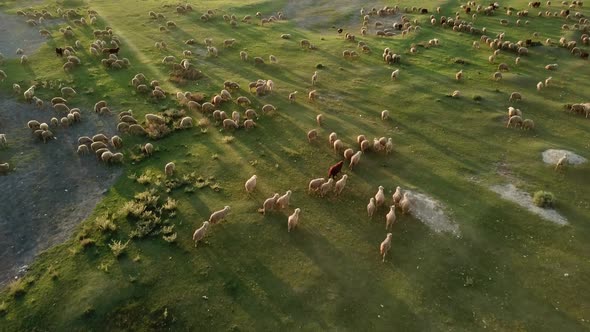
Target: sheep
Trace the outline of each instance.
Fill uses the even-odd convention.
[[[388,119],[389,117],[389,111],[387,110],[383,110],[381,113],[381,119],[384,121]]]
[[[235,39],[231,38],[233,39],[228,39],[224,40],[224,47],[233,47],[234,43],[235,43]]]
[[[402,194],[401,187],[399,186],[397,186],[395,191],[393,195],[392,194],[392,199],[393,205],[398,206],[399,206],[399,202],[400,202],[402,198]]]
[[[293,213],[288,218],[288,232],[289,232],[293,229],[295,229],[298,224],[301,210],[300,208],[296,208]]]
[[[7,75],[3,70],[0,70],[0,82],[4,81],[8,76]],[[1,58],[0,61],[1,63]]]
[[[308,189],[308,193],[310,193],[313,191],[318,191],[318,190],[321,186],[321,185],[325,183],[325,179],[323,178],[315,178],[317,179],[313,179],[309,182]]]
[[[343,155],[346,160],[350,160],[350,159],[354,154],[354,150],[351,148],[346,149],[343,153]]]
[[[300,41],[300,46],[303,48],[310,48],[311,46],[311,44],[309,40],[304,39]]]
[[[9,169],[10,171],[10,167],[9,163],[0,163],[0,174],[4,174],[8,173]]]
[[[496,81],[498,81],[502,79],[502,73],[498,71],[493,74],[493,79]]]
[[[110,141],[112,146],[116,149],[120,149],[122,147],[123,141],[120,136],[115,135],[113,136],[112,136]]]
[[[404,192],[403,196],[399,203],[399,207],[401,208],[402,212],[404,215],[410,212],[410,206],[411,204],[410,199],[407,192]]]
[[[548,87],[550,82],[552,81],[552,77],[548,77],[545,81],[544,84],[545,82],[545,87]]]
[[[317,125],[321,127],[323,122],[323,116],[322,114],[318,114],[316,117],[316,123],[319,124]]]
[[[147,155],[150,156],[152,155],[154,150],[154,146],[150,143],[148,143],[143,146],[142,145],[141,151]]]
[[[313,90],[309,92],[308,97],[309,101],[311,102],[315,101],[315,100],[317,96],[317,90]]]
[[[387,233],[386,239],[380,244],[380,254],[382,257],[382,262],[385,262],[385,258],[387,254],[391,247],[392,233]]]
[[[360,159],[361,156],[363,152],[362,151],[358,151],[351,157],[349,165],[349,169],[352,170],[353,170],[353,166],[354,167],[359,163]]]
[[[320,187],[320,196],[323,197],[334,188],[333,187],[334,180],[333,178],[329,178],[327,182],[323,183]]]
[[[247,193],[250,194],[255,190],[257,183],[257,175],[254,175],[248,179],[245,183],[245,188]]]
[[[556,171],[559,169],[561,169],[566,165],[568,160],[568,156],[566,152],[562,157],[558,160],[554,169]]]
[[[240,105],[244,105],[248,106],[252,104],[248,98],[244,96],[241,96],[236,99],[236,103]]]
[[[523,122],[521,116],[516,115],[511,117],[510,117],[508,121],[506,127],[508,128],[512,126],[510,125],[514,124],[515,127],[522,126]]]
[[[64,98],[71,97],[75,96],[77,94],[75,90],[73,88],[69,87],[65,87],[61,89],[61,93]]]
[[[391,205],[390,208],[389,212],[386,215],[386,230],[387,230],[391,229],[396,220],[395,209],[395,205]]]
[[[256,65],[260,65],[265,63],[263,58],[259,57],[254,57],[254,62]]]
[[[376,209],[375,197],[371,197],[369,203],[368,202],[367,209],[368,217],[372,219],[372,217]]]
[[[240,51],[240,59],[243,61],[247,61],[248,57],[248,53],[244,51]]]
[[[63,112],[67,113],[71,111],[70,110],[68,106],[64,104],[60,103],[56,104],[54,104],[53,107],[56,112]]]
[[[547,70],[556,70],[558,68],[558,64],[549,64],[544,67]]]
[[[290,93],[288,97],[288,99],[290,102],[291,103],[295,102],[296,96],[296,95],[298,92],[299,91],[295,91],[291,93]]]
[[[275,193],[272,197],[267,199],[264,201],[262,209],[259,210],[264,216],[268,210],[269,211],[273,209],[275,205],[276,201],[279,197],[279,193]]]
[[[224,206],[224,208],[220,210],[216,211],[211,214],[209,219],[209,223],[214,224],[215,224],[225,219],[230,210],[230,206]]]
[[[514,101],[518,101],[522,100],[522,95],[520,93],[516,92],[512,92],[509,98],[510,103],[511,102]]]
[[[329,143],[332,147],[334,143],[337,139],[337,134],[335,132],[331,132],[333,133],[330,133],[329,138]]]
[[[278,63],[278,61],[276,57],[277,56],[271,55],[269,55],[269,62],[274,64]]]
[[[103,134],[97,134],[92,137],[92,141],[95,142],[101,141],[101,142],[105,143],[105,144],[109,142],[109,140],[107,136]]]
[[[193,121],[191,117],[183,117],[180,122],[180,123],[179,127],[185,129],[193,127]]]
[[[317,139],[318,135],[317,130],[313,129],[307,132],[308,143],[309,141],[310,143],[316,139]]]
[[[287,191],[284,195],[279,197],[276,202],[275,204],[279,209],[283,209],[288,207],[290,202],[290,198],[292,194],[292,192],[291,190],[287,190]]]
[[[311,82],[312,86],[314,86],[318,79],[318,73],[319,72],[315,71],[311,78]]]
[[[336,151],[334,152],[338,152],[344,148],[344,144],[343,144],[342,140],[338,139],[336,140],[335,140],[333,144],[333,149]]]
[[[77,149],[77,153],[81,155],[85,155],[89,153],[89,150],[87,145],[81,144],[83,145],[79,145]]]
[[[145,115],[145,121],[148,125],[150,123],[161,124],[165,124],[165,119],[162,117],[161,116],[150,113],[149,113]]]
[[[33,98],[33,102],[34,102],[37,108],[42,109],[44,105],[44,102],[39,98],[35,96]]]
[[[195,230],[195,231],[193,234],[193,240],[195,243],[195,249],[197,246],[199,241],[200,241],[204,238],[206,234],[208,229],[209,223],[208,221],[204,221],[201,227]]]
[[[112,163],[122,163],[123,161],[124,155],[122,153],[118,152],[119,153],[113,153],[109,161]]]
[[[336,195],[340,195],[344,188],[346,184],[348,177],[349,176],[345,174],[340,180],[336,181],[334,188],[334,193],[335,191]]]
[[[344,163],[344,161],[341,161],[333,165],[329,168],[328,174],[328,178],[335,178],[337,175],[341,170]]]
[[[391,80],[396,80],[399,76],[399,69],[394,70],[391,74]]]
[[[5,147],[6,147],[7,143],[6,134],[0,134],[0,146]]]
[[[239,127],[239,126],[234,120],[226,118],[226,119],[223,120],[222,124],[224,129],[227,130],[234,129],[238,129]]]
[[[250,129],[256,127],[256,123],[251,119],[249,119],[244,121],[243,125],[245,129]]]
[[[32,86],[23,93],[25,100],[30,101],[31,101],[34,96],[35,92],[35,88],[36,87]]]
[[[537,83],[536,87],[538,91],[541,91],[544,86],[544,85],[543,81],[541,81]]]
[[[91,143],[90,147],[93,152],[99,151],[98,150],[103,148],[107,148],[107,146],[104,142],[100,141],[96,141],[92,143]]]
[[[534,122],[532,119],[524,119],[522,123],[522,129],[527,130],[534,130],[535,127]]]
[[[375,197],[376,206],[379,207],[384,204],[385,200],[385,197],[383,191],[384,191],[384,187],[383,186],[379,186],[378,188],[378,192],[376,193],[374,197]]]
[[[505,63],[500,63],[498,66],[498,71],[509,71],[509,66]]]
[[[458,81],[462,79],[463,75],[463,71],[461,70],[458,72],[457,72],[455,76],[456,80],[458,80]]]
[[[172,176],[175,170],[175,164],[172,162],[170,162],[166,164],[164,169],[166,176]]]

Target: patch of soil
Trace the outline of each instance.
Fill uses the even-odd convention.
[[[0,37],[0,51],[4,56],[6,58],[20,58],[20,55],[15,54],[18,47],[23,49],[25,54],[29,55],[33,53],[48,40],[39,34],[39,30],[44,29],[46,25],[54,25],[61,21],[56,19],[50,20],[46,20],[47,23],[33,27],[29,26],[26,22],[27,19],[21,16],[10,15],[0,12]]]
[[[577,165],[587,162],[587,159],[572,152],[567,150],[553,149],[548,149],[542,153],[543,163],[555,165],[562,156],[567,153],[567,160],[569,164]]]
[[[100,117],[89,108],[82,109],[82,121],[67,128],[51,128],[57,139],[44,144],[31,133],[25,124],[32,119],[49,123],[50,118],[57,115],[52,109],[38,110],[31,104],[24,104],[3,96],[0,100],[0,132],[7,135],[8,147],[0,150],[0,162],[9,162],[11,166],[10,172],[0,178],[0,285],[24,270],[17,268],[30,263],[36,254],[67,239],[75,226],[88,217],[107,190],[121,173],[121,168],[114,166],[109,167],[98,162],[94,155],[79,157],[76,153],[78,136],[91,135],[101,132],[109,136],[113,135],[116,127],[116,117]]]
[[[503,185],[495,185],[490,187],[489,189],[498,194],[504,199],[515,203],[546,220],[553,222],[559,225],[567,225],[568,223],[567,219],[554,210],[541,208],[534,204],[531,195],[526,192],[520,190],[512,184],[507,184]]]
[[[411,202],[410,213],[429,227],[429,228],[438,233],[445,232],[450,233],[458,237],[460,236],[460,233],[458,225],[446,215],[444,205],[436,200],[424,194],[419,193],[407,190],[408,196]]]

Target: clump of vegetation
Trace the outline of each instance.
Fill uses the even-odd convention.
[[[91,246],[95,245],[95,240],[91,238],[83,238],[81,239],[80,240],[80,244],[83,248],[87,248]]]
[[[116,258],[118,258],[124,251],[127,247],[130,241],[128,240],[127,242],[123,243],[120,241],[112,240],[112,241],[109,245],[109,247],[113,253]]]
[[[163,124],[149,123],[145,129],[149,138],[154,139],[159,139],[167,136],[173,131],[165,124]]]
[[[117,228],[117,227],[114,223],[107,215],[103,215],[96,218],[95,221],[96,226],[100,232],[114,232]]]
[[[162,227],[166,226],[169,218],[174,218],[177,205],[177,201],[168,196],[163,203],[155,189],[151,189],[143,192],[137,193],[132,200],[125,203],[121,210],[122,217],[130,221],[135,223],[135,228],[128,234],[132,238],[143,238],[149,235],[156,235],[162,233]],[[186,184],[185,182],[177,179],[166,180],[166,184],[173,187]]]
[[[222,142],[225,144],[231,144],[234,140],[235,138],[232,136],[225,136],[222,138]]]
[[[207,128],[210,124],[210,120],[207,118],[200,118],[198,122],[198,126],[202,129],[203,129]]]
[[[8,309],[8,305],[4,300],[1,304],[0,302],[0,316],[5,315],[7,313]]]
[[[553,193],[544,191],[537,191],[536,193],[535,191],[533,198],[533,202],[536,206],[544,208],[553,208],[555,205],[555,198]]]
[[[29,277],[30,278],[20,278],[12,282],[8,285],[8,294],[11,296],[16,298],[22,296],[26,293],[27,289],[27,287],[31,285],[34,281],[35,280]]]

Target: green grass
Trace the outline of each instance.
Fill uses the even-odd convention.
[[[123,41],[121,55],[131,60],[130,70],[107,71],[84,48],[78,55],[85,64],[68,75],[55,69],[63,63],[51,52],[55,46],[74,43],[63,41],[54,27],[54,35],[25,68],[11,60],[0,66],[10,77],[0,85],[7,92],[15,81],[26,87],[33,81],[61,81],[84,93],[76,98],[75,105],[87,105],[86,112],[98,99],[107,99],[116,111],[133,109],[139,120],[146,113],[179,107],[171,97],[155,105],[133,91],[129,81],[138,71],[161,82],[166,92],[199,91],[209,98],[221,90],[225,80],[237,81],[242,88],[232,96],[248,96],[256,110],[269,102],[279,110],[259,118],[256,129],[226,133],[212,123],[204,134],[198,126],[152,142],[159,151],[135,164],[127,162],[124,174],[70,240],[41,254],[26,277],[35,283],[10,285],[0,296],[0,330],[234,330],[466,330],[584,330],[590,328],[588,238],[590,234],[588,164],[557,172],[542,163],[540,153],[549,148],[566,148],[588,157],[588,119],[562,112],[563,103],[588,101],[587,62],[571,56],[567,50],[555,47],[535,47],[516,67],[513,54],[502,50],[494,65],[488,63],[490,48],[471,49],[471,43],[480,37],[431,26],[427,15],[407,14],[419,20],[422,30],[403,38],[360,37],[358,11],[341,13],[330,11],[327,25],[304,30],[291,19],[263,26],[241,23],[233,30],[221,14],[252,15],[258,11],[267,14],[284,9],[286,1],[210,1],[193,3],[194,12],[183,16],[175,15],[176,2],[148,0],[139,3],[98,0],[71,4],[99,11],[99,29],[108,24]],[[416,219],[398,215],[389,261],[382,263],[377,250],[385,235],[384,208],[368,223],[365,206],[380,184],[385,186],[388,201],[396,185],[426,193],[445,204],[462,231],[460,238],[434,233]],[[356,147],[356,135],[393,137],[395,152],[390,156],[367,153],[352,173],[342,196],[322,199],[306,195],[308,179],[324,176],[328,167],[342,158],[327,145],[327,136],[334,130],[346,145]],[[139,221],[118,213],[137,193],[154,188],[161,204],[173,198],[177,211],[163,214],[157,230],[174,225],[176,240],[169,244],[160,233],[132,239],[118,259],[109,246],[129,240]],[[529,193],[543,189],[559,198],[558,211],[567,217],[571,225],[561,228],[501,199],[486,187],[510,181]],[[530,8],[529,25],[516,28],[513,15],[507,28],[498,22],[507,15],[477,16],[476,27],[487,27],[489,37],[505,30],[507,40],[527,39],[536,30],[542,39],[577,38],[580,33],[560,30],[564,18],[536,17],[537,10]],[[168,69],[160,60],[170,54],[182,60],[182,49],[203,50],[203,39],[210,36],[219,50],[218,59],[198,55],[191,60],[207,77],[178,87],[167,81]],[[265,217],[255,212],[267,196],[292,189],[291,205],[303,211],[297,231],[287,234],[287,213],[272,213]],[[533,132],[505,128],[508,97],[515,90],[524,95],[517,107],[537,125]],[[374,50],[351,62],[342,58],[341,51],[356,48],[329,27],[343,24]],[[212,227],[204,242],[196,250],[190,234],[214,211],[230,204],[228,220]],[[178,182],[191,173],[201,180],[168,190],[163,168],[168,161],[175,161]],[[277,87],[273,94],[259,98],[247,92],[247,82],[271,78]],[[239,50],[246,50],[250,57],[276,55],[279,64],[257,66],[239,61]],[[317,63],[323,64],[316,88],[322,99],[312,104],[305,99]],[[402,64],[391,67],[381,62],[381,50],[387,46],[402,56]],[[308,144],[305,133],[316,126],[314,117],[321,112],[326,117],[317,142]],[[460,2],[423,1],[421,7],[442,6],[442,15],[454,15]],[[438,37],[442,46],[409,53],[410,45]],[[147,140],[124,135],[126,157]],[[93,27],[75,28],[76,37],[86,46],[91,42]],[[490,78],[500,62],[507,62],[511,69],[499,83]],[[253,174],[258,174],[258,186],[251,198],[247,196],[242,185]],[[302,51],[297,42],[305,37],[320,48],[315,51]],[[537,93],[535,84],[551,75],[555,85]],[[205,24],[198,17],[210,7],[219,13]],[[57,94],[57,89],[40,89],[38,96],[47,101]],[[157,29],[171,19],[179,27],[163,34]],[[509,1],[501,5],[527,10],[527,1]],[[229,102],[220,108],[227,113],[244,108]],[[166,14],[166,20],[150,20],[149,10]],[[222,48],[223,39],[236,38],[235,48]],[[153,43],[164,40],[169,51],[155,50]],[[547,72],[542,66],[559,62],[559,71]],[[289,104],[287,94],[299,90],[297,103]],[[401,68],[398,81],[390,82],[392,69]],[[382,122],[378,116],[387,108],[392,119]],[[463,68],[465,80],[456,82],[453,75]],[[463,93],[459,99],[445,97],[456,89]],[[183,44],[189,37],[198,40],[195,48]],[[0,156],[16,157],[12,150],[0,152]],[[280,39],[282,33],[291,33],[292,40]],[[17,2],[8,2],[9,10],[16,11]],[[466,65],[453,63],[456,58],[468,60]],[[189,112],[197,124],[202,115]],[[24,290],[15,298],[13,288]],[[416,5],[406,0],[400,7]]]

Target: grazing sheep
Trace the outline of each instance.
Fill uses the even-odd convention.
[[[502,73],[498,71],[493,74],[493,79],[496,81],[498,81],[502,79]]]
[[[70,112],[70,110],[68,106],[64,104],[60,103],[56,104],[54,104],[53,107],[56,112],[59,112],[66,113]]]
[[[200,241],[204,238],[206,234],[208,229],[209,223],[208,221],[204,221],[202,226],[195,231],[193,235],[193,240],[195,243],[195,249],[197,246],[199,241]]]
[[[327,182],[323,183],[320,187],[320,196],[323,197],[334,188],[333,187],[334,180],[333,178],[329,178]]]
[[[308,193],[310,193],[313,191],[318,191],[318,190],[321,186],[321,185],[325,183],[325,179],[323,178],[317,178],[311,180],[308,186]]]
[[[509,66],[505,63],[500,63],[498,66],[498,70],[501,71],[509,71]]]
[[[457,72],[455,76],[456,80],[458,80],[458,81],[462,79],[463,75],[463,71],[461,70],[458,72]]]
[[[311,78],[312,87],[313,86],[314,86],[318,79],[318,73],[319,72],[315,71]]]
[[[84,144],[80,145],[79,145],[77,149],[77,153],[81,155],[85,155],[89,153],[89,150],[87,145],[82,145]]]
[[[261,110],[262,110],[263,113],[267,113],[273,111],[277,110],[276,109],[273,105],[269,104],[267,104],[263,106]]]
[[[240,59],[243,61],[247,61],[248,57],[248,56],[247,52],[243,51],[240,51]]]
[[[3,70],[0,70],[0,82],[4,81],[8,76],[7,75]]]
[[[329,143],[332,147],[334,143],[337,139],[337,134],[335,132],[331,132],[333,133],[330,133],[329,138]]]
[[[299,220],[300,212],[301,212],[300,208],[296,208],[293,213],[288,218],[288,232],[289,232],[293,229],[295,229],[298,224]]]
[[[401,208],[402,212],[404,215],[408,213],[409,213],[411,203],[407,192],[406,191],[403,195],[403,196],[399,203],[399,207]]]
[[[323,116],[322,114],[318,114],[316,117],[316,123],[319,124],[317,125],[321,127],[322,125],[323,120]]]
[[[98,113],[103,107],[107,107],[107,102],[103,100],[102,100],[98,102],[94,105],[94,111]]]
[[[293,91],[295,92],[290,93],[288,97],[288,99],[291,103],[295,102],[296,96],[296,95],[298,91]]]
[[[292,190],[288,190],[284,195],[279,197],[276,202],[275,204],[279,209],[283,209],[288,207],[290,202],[290,198],[292,194]]]
[[[310,143],[316,139],[317,139],[318,135],[317,130],[313,129],[307,132],[308,143],[309,141]]]
[[[264,215],[265,215],[267,211],[273,210],[274,207],[277,199],[279,198],[279,194],[277,193],[275,193],[272,197],[267,199],[264,201],[262,209],[258,210]]]
[[[61,89],[61,93],[64,98],[71,97],[75,96],[77,94],[75,90],[73,88],[69,87],[65,87]]]
[[[387,110],[383,110],[381,113],[381,119],[384,121],[388,119],[389,117],[389,111]]]
[[[567,163],[568,159],[567,153],[566,153],[558,160],[554,169],[556,172],[558,169],[562,169]]]
[[[225,219],[230,210],[230,206],[225,206],[223,209],[216,211],[211,214],[209,219],[209,223],[214,224],[215,224]]]
[[[265,63],[263,59],[264,58],[259,57],[255,57],[254,59],[254,63],[257,65],[263,64]]]
[[[376,209],[376,207],[375,198],[371,197],[370,200],[370,201],[367,206],[367,211],[369,218],[373,219],[372,218],[372,217]]]
[[[222,123],[224,129],[227,130],[234,129],[238,129],[239,127],[239,126],[234,120],[225,118]]]
[[[344,151],[343,155],[346,160],[350,160],[350,159],[354,154],[354,150],[351,148],[349,148]]]
[[[400,202],[402,198],[402,194],[401,187],[397,185],[396,190],[392,196],[392,199],[393,205],[398,206],[399,206],[399,202]]]
[[[10,171],[10,167],[9,163],[0,163],[0,174],[4,174],[8,173],[9,169]]]
[[[345,174],[340,180],[336,181],[334,188],[334,193],[335,191],[336,195],[340,195],[343,190],[345,186],[347,181],[348,175]]]
[[[534,130],[535,127],[534,122],[532,119],[524,119],[522,123],[522,129],[527,130]]]
[[[180,128],[186,129],[189,128],[193,127],[193,121],[191,117],[183,117],[180,122]]]
[[[6,134],[0,134],[0,146],[5,147],[6,147],[7,143]]]
[[[115,135],[111,137],[111,144],[115,149],[119,149],[122,147],[123,141],[120,136]]]
[[[541,91],[544,86],[544,85],[543,81],[541,81],[537,83],[536,87],[538,91]]]
[[[105,144],[109,142],[109,140],[107,136],[103,134],[97,134],[92,137],[92,141],[95,142],[101,141],[101,142],[105,143]]]
[[[389,212],[386,215],[386,230],[387,230],[391,229],[396,220],[395,209],[395,205],[391,205],[390,208]]]
[[[549,64],[545,66],[545,69],[548,70],[556,70],[558,68],[558,64]]]
[[[383,185],[378,187],[378,192],[376,193],[374,197],[375,197],[376,206],[379,207],[384,204],[385,200],[384,191],[383,193],[384,189]]]
[[[396,80],[399,76],[399,69],[397,69],[393,71],[391,75],[391,80]]]
[[[508,128],[512,126],[510,125],[514,124],[515,127],[522,126],[523,122],[521,116],[516,115],[511,117],[510,117],[508,121],[506,127]]]
[[[165,165],[165,169],[164,169],[166,176],[172,176],[175,170],[175,164],[172,162],[170,162]]]
[[[54,117],[50,119],[51,126],[56,127],[58,126],[59,122],[57,118]]]
[[[165,124],[165,119],[162,117],[155,114],[154,114],[149,113],[145,115],[145,119],[146,123],[163,124]]]
[[[380,244],[380,254],[382,257],[382,262],[385,262],[385,258],[387,254],[391,247],[392,235],[392,233],[388,233],[385,240]]]
[[[315,101],[315,100],[317,96],[317,90],[313,90],[309,92],[308,97],[309,101],[311,102]]]
[[[512,92],[509,98],[510,103],[511,102],[514,101],[518,101],[522,100],[522,96],[521,94],[517,92]]]
[[[35,88],[36,87],[32,86],[23,93],[25,100],[30,101],[31,101],[34,96],[35,92]],[[0,76],[1,78],[1,73]]]
[[[344,148],[344,144],[343,144],[342,140],[338,139],[334,141],[333,146],[334,150],[337,152],[338,152]]]
[[[545,87],[548,87],[551,81],[552,81],[552,77],[548,77],[545,81]]]
[[[274,64],[278,63],[278,61],[276,57],[277,56],[271,55],[269,55],[269,62]]]
[[[248,194],[252,193],[255,189],[257,184],[257,175],[253,175],[252,177],[248,179],[245,183],[245,188]]]
[[[149,156],[151,156],[152,155],[154,150],[154,146],[150,143],[148,143],[141,147],[142,152]]]

